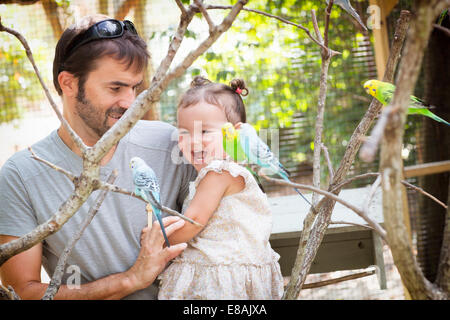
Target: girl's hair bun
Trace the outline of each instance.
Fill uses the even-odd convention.
[[[233,90],[234,91],[243,96],[247,96],[249,92],[243,79],[234,79],[230,82],[230,86]]]
[[[190,85],[192,89],[193,88],[199,87],[212,83],[211,81],[204,77],[200,76],[195,76]]]

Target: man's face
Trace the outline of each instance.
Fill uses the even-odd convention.
[[[78,129],[84,131],[93,138],[99,138],[115,123],[119,120],[135,99],[137,89],[143,80],[144,71],[136,72],[133,65],[127,69],[127,65],[110,57],[106,56],[96,62],[96,69],[89,73],[84,83],[79,83],[74,113],[80,118]]]

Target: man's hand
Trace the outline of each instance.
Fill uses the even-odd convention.
[[[161,273],[168,262],[180,254],[186,247],[186,243],[182,243],[174,245],[169,248],[163,247],[164,243],[163,235],[158,221],[154,221],[152,228],[147,227],[142,230],[141,239],[141,249],[135,263],[126,273],[132,287],[136,290],[144,289],[153,283],[157,276]],[[185,221],[177,217],[170,216],[162,219],[168,237],[174,232],[184,226]]]

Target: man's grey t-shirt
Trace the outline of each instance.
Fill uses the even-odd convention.
[[[76,270],[80,270],[81,284],[93,281],[112,274],[126,271],[134,264],[140,249],[140,237],[142,229],[147,225],[147,215],[144,202],[127,195],[109,192],[96,215],[75,246],[70,256],[66,267],[72,265],[71,273],[65,273],[62,284],[74,284]],[[63,174],[32,158],[29,150],[23,150],[12,156],[2,167],[0,173],[0,234],[16,236],[21,236],[29,232],[55,214],[60,206],[71,194],[74,189],[73,183]],[[190,165],[180,163],[175,127],[159,121],[139,121],[119,143],[111,160],[100,171],[100,178],[105,181],[114,169],[120,171],[114,184],[130,191],[134,190],[131,170],[129,166],[130,159],[135,156],[141,157],[155,172],[159,180],[161,189],[161,201],[163,205],[179,211],[188,192],[189,182],[195,178],[195,169]],[[43,243],[43,265],[49,275],[53,274],[59,256],[82,222],[101,191],[94,191],[79,210],[59,231],[45,239]],[[82,171],[82,160],[65,145],[55,130],[48,136],[32,146],[33,151],[40,157],[77,175]],[[156,286],[152,285],[146,289],[131,294],[125,299],[156,299]]]

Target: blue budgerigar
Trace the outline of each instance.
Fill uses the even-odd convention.
[[[367,28],[361,19],[359,15],[355,9],[351,6],[350,0],[334,0],[334,4],[338,5],[344,10],[352,16],[365,31],[367,31]],[[326,0],[326,4],[328,5],[329,4],[329,0]]]
[[[167,247],[170,247],[170,244],[166,234],[164,226],[162,220],[161,211],[150,202],[151,197],[149,193],[151,193],[156,201],[160,204],[160,188],[158,180],[153,169],[146,164],[144,160],[138,157],[133,157],[130,162],[130,168],[132,169],[134,185],[135,187],[134,193],[139,196],[147,202],[151,204],[153,210],[152,210],[161,227],[163,234]]]
[[[239,161],[244,157],[249,164],[254,164],[262,168],[263,172],[266,172],[270,174],[276,174],[286,181],[291,182],[289,179],[289,173],[270,149],[265,142],[260,139],[255,129],[250,124],[246,123],[241,124],[240,130],[236,130],[234,126],[230,123],[226,123],[222,128],[224,140],[224,149],[235,161]],[[310,206],[311,204],[297,188],[293,188]]]

